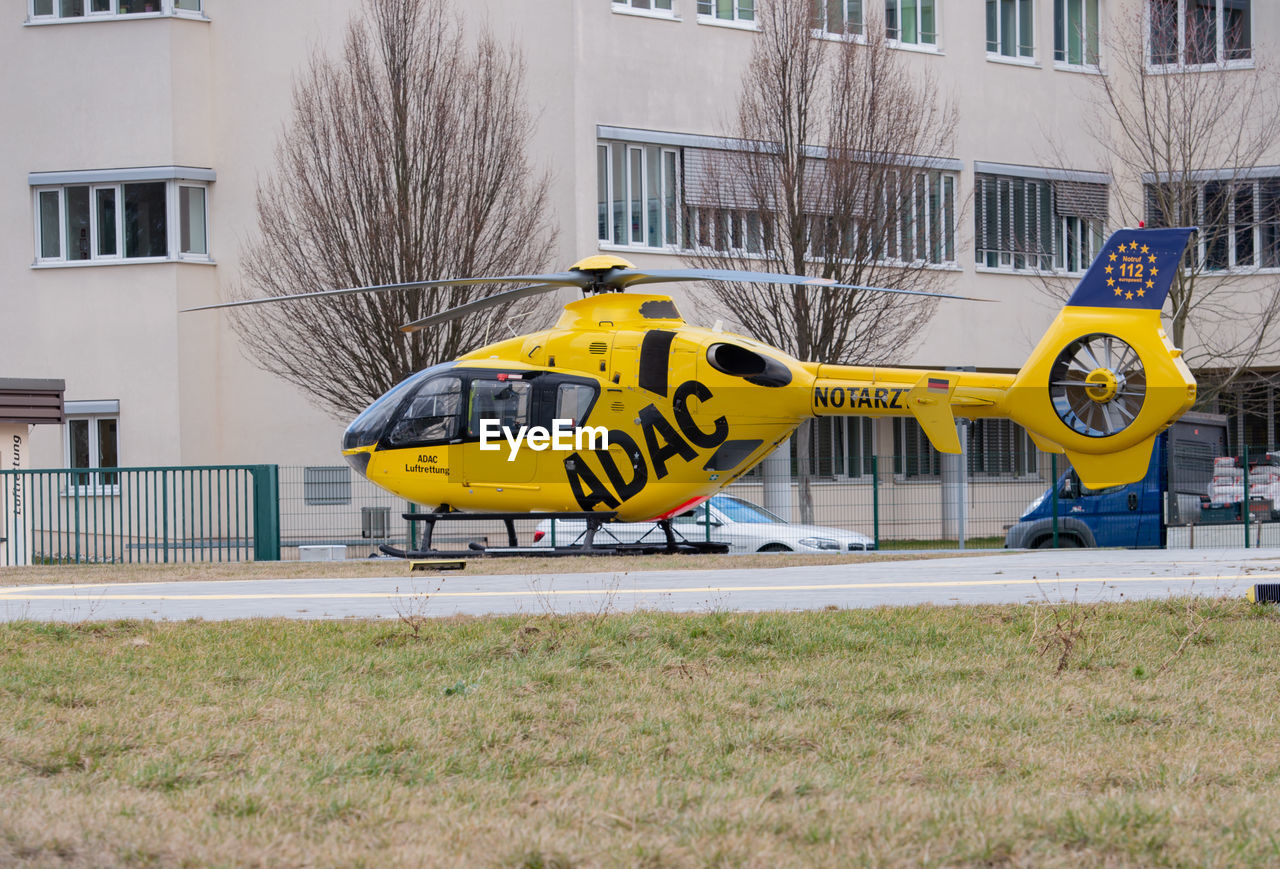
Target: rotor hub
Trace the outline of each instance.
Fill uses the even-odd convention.
[[[1121,378],[1109,369],[1100,367],[1091,371],[1085,378],[1085,384],[1084,391],[1089,398],[1098,403],[1104,403],[1113,399],[1122,387]]]

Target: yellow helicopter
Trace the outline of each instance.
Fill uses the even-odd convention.
[[[610,255],[589,256],[564,273],[424,281],[393,288],[508,282],[530,284],[401,326],[408,333],[490,306],[565,287],[579,287],[587,296],[568,304],[554,328],[502,341],[412,375],[371,404],[346,430],[341,450],[352,467],[382,488],[413,502],[447,512],[583,514],[625,521],[664,520],[691,508],[747,472],[811,416],[914,416],[939,452],[960,453],[954,418],[1006,417],[1025,427],[1041,450],[1066,454],[1085,485],[1096,488],[1132,482],[1145,473],[1154,439],[1195,402],[1196,381],[1160,324],[1160,311],[1193,228],[1124,229],[1113,234],[1018,374],[836,365],[797,361],[779,350],[740,335],[687,325],[668,296],[630,291],[645,284],[708,279],[812,286],[822,292],[874,289],[790,275],[705,269],[647,270]],[[326,291],[205,306],[209,308],[322,297],[394,287]]]

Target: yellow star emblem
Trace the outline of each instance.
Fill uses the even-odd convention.
[[[1119,245],[1119,252],[1123,253],[1127,250],[1127,246],[1123,243]]]
[[[1117,258],[1117,257],[1116,253],[1111,253],[1109,257],[1110,261],[1114,262]]]
[[[1131,292],[1125,292],[1125,298],[1130,301],[1133,297],[1133,293]]]
[[[1114,286],[1115,284],[1115,279],[1113,278],[1108,278],[1107,281],[1107,286]]]
[[[1117,297],[1121,296],[1123,291],[1119,288],[1116,288],[1114,292]]]
[[[1151,275],[1156,276],[1158,275],[1158,269],[1154,268],[1153,267],[1150,271]]]
[[[1149,247],[1146,245],[1142,245],[1141,250],[1142,254],[1147,254],[1149,251]]]
[[[1137,291],[1137,295],[1142,298],[1145,294],[1145,290],[1144,290],[1140,288]]]
[[[1154,284],[1153,280],[1148,280],[1146,283],[1146,287],[1149,288],[1153,288]]]
[[[1112,266],[1109,265],[1105,267],[1105,271],[1107,274],[1111,274],[1113,270]]]
[[[1153,254],[1148,257],[1149,263],[1154,263],[1156,260],[1156,256]]]

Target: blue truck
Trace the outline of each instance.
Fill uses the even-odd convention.
[[[1135,483],[1098,490],[1084,488],[1074,470],[1068,468],[1055,483],[1030,504],[1017,523],[1008,528],[1005,548],[1048,548],[1055,545],[1054,511],[1056,506],[1056,545],[1061,548],[1092,547],[1165,547],[1170,527],[1193,526],[1202,521],[1201,513],[1214,471],[1214,458],[1227,455],[1227,418],[1216,414],[1187,413],[1157,438],[1145,477]]]

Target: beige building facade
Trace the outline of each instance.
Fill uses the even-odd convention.
[[[295,388],[250,364],[225,316],[217,312],[179,314],[180,309],[227,299],[241,278],[241,250],[256,231],[255,190],[274,167],[274,147],[290,115],[292,83],[314,51],[336,55],[359,0],[18,0],[0,22],[0,53],[13,73],[0,90],[0,226],[0,319],[5,335],[1,377],[64,379],[67,423],[32,434],[32,467],[269,463],[335,466],[345,420],[331,419]],[[1115,18],[1147,9],[1185,21],[1212,15],[1219,35],[1208,59],[1246,77],[1263,58],[1274,60],[1280,5],[1254,0],[818,0],[827,28],[857,27],[865,7],[888,13],[890,33],[864,33],[863,39],[889,38],[915,73],[928,72],[957,110],[954,154],[939,155],[916,181],[929,235],[918,240],[943,290],[995,299],[996,304],[944,303],[897,363],[1017,369],[1055,313],[1037,271],[1079,272],[1102,233],[1120,226],[1118,201],[1140,202],[1141,184],[1117,177],[1089,128],[1098,75],[1113,74],[1105,37]],[[599,251],[618,252],[640,265],[674,268],[711,208],[693,175],[732,131],[741,76],[756,36],[757,0],[479,0],[457,5],[472,35],[483,25],[522,48],[536,126],[532,159],[553,173],[552,206],[560,234],[557,268]],[[869,454],[901,455],[899,476],[930,472],[921,439],[906,427],[850,425],[818,433],[830,455],[823,477],[858,477]],[[978,434],[976,473],[1032,479],[1044,473],[1021,436],[994,428]],[[1245,292],[1274,283],[1280,262],[1263,261],[1267,228],[1258,226],[1256,262],[1243,266]],[[1037,259],[1007,243],[1013,220],[1041,240]],[[1262,212],[1277,193],[1261,183],[1255,192]]]

